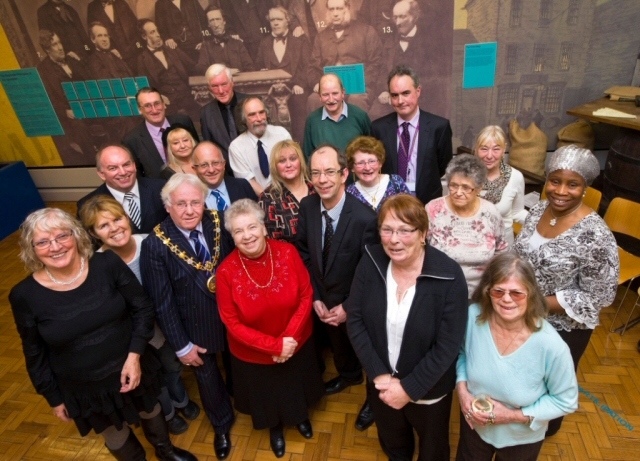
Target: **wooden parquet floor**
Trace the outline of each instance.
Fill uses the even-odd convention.
[[[557,435],[545,441],[539,459],[545,461],[640,460],[640,354],[636,349],[640,334],[640,326],[630,330],[623,336],[608,332],[615,310],[611,306],[601,312],[602,325],[597,328],[579,366],[578,379],[581,389],[579,410],[565,419],[562,429]],[[17,233],[0,242],[0,401],[0,461],[81,460],[99,461],[112,459],[99,436],[80,437],[72,423],[64,424],[54,417],[45,400],[35,393],[26,372],[19,338],[16,331],[7,298],[11,287],[26,275],[18,259]],[[288,428],[285,433],[287,451],[283,460],[298,461],[346,460],[373,461],[386,459],[379,446],[374,425],[365,432],[358,432],[353,425],[365,393],[364,385],[360,385],[334,396],[325,397],[310,413],[315,435],[312,440],[306,440],[293,428]],[[276,459],[270,450],[268,431],[254,431],[249,416],[239,415],[231,431],[233,446],[230,461]],[[171,437],[176,445],[188,449],[201,460],[214,461],[212,428],[202,412],[185,434]],[[450,429],[452,456],[454,460],[459,430],[458,405],[454,399]],[[185,371],[184,378],[192,398],[199,400],[195,379],[191,373]],[[140,429],[135,429],[147,450],[148,460],[153,460],[153,450],[143,438]],[[635,300],[635,295],[630,294],[625,305],[628,313]],[[329,358],[326,380],[336,375]],[[75,213],[73,206],[64,203],[64,208]]]

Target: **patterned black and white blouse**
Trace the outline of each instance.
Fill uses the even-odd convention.
[[[533,266],[539,286],[545,296],[556,295],[558,302],[565,310],[565,314],[549,314],[547,319],[556,330],[593,329],[599,324],[599,311],[613,302],[617,290],[619,274],[619,260],[616,240],[603,220],[596,212],[592,212],[565,232],[534,249],[530,247],[530,240],[548,203],[546,200],[539,202],[531,209],[522,229],[518,235],[513,248],[521,256],[528,260]]]

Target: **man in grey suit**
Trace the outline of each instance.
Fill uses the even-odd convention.
[[[208,186],[209,190],[208,194],[205,199],[207,209],[212,209],[220,211],[226,210],[231,203],[241,199],[246,198],[257,201],[257,197],[249,182],[244,178],[225,177],[225,166],[226,162],[219,147],[209,141],[203,141],[197,145],[192,154],[192,162],[199,178]]]
[[[140,89],[136,95],[139,110],[145,121],[125,135],[122,142],[134,156],[138,171],[141,176],[153,178],[159,178],[167,160],[162,141],[162,134],[166,128],[175,123],[181,124],[186,127],[197,142],[199,138],[192,121],[187,115],[178,114],[166,115],[166,104],[160,92],[152,87],[145,87]]]
[[[206,70],[205,77],[214,100],[203,107],[200,112],[200,120],[203,139],[214,142],[220,147],[226,162],[226,174],[234,176],[229,163],[228,151],[230,143],[242,132],[236,121],[235,112],[238,103],[248,96],[234,91],[234,84],[231,72],[224,64],[214,64]]]
[[[224,351],[225,331],[219,315],[215,295],[215,273],[221,262],[233,250],[233,241],[224,227],[221,214],[216,211],[205,211],[205,196],[209,189],[194,175],[178,173],[171,177],[162,191],[162,199],[169,215],[142,244],[141,255],[141,268],[143,284],[154,302],[157,320],[168,342],[182,363],[194,370],[203,407],[214,428],[214,450],[218,459],[225,459],[229,454],[231,447],[229,432],[235,417],[228,392],[216,362],[216,353]]]

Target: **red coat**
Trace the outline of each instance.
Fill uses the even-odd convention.
[[[288,243],[275,240],[267,239],[273,260],[273,277],[268,287],[260,288],[248,277],[247,270],[252,279],[262,286],[266,285],[272,273],[269,249],[257,260],[248,260],[243,257],[246,272],[241,263],[239,250],[235,250],[224,260],[217,272],[217,302],[220,316],[227,329],[228,341],[231,353],[237,358],[247,362],[261,364],[274,364],[272,356],[281,356],[284,337],[293,337],[298,343],[296,350],[300,350],[302,346],[311,335],[313,326],[311,317],[313,293],[308,272],[294,246]]]

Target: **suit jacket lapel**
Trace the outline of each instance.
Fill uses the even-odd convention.
[[[217,137],[225,144],[224,148],[228,150],[229,145],[231,142],[230,136],[225,127],[225,125],[221,111],[217,101],[215,99],[211,105],[211,113],[213,120],[213,125],[218,132]],[[225,161],[229,162],[228,157]]]
[[[323,219],[320,208],[320,200],[319,195],[315,201],[313,212],[309,216],[310,230],[311,228],[310,236],[314,239],[309,243],[313,243],[313,248],[309,247],[309,252],[314,251],[316,260],[318,261],[318,271],[322,276],[322,249],[323,235],[322,231]]]
[[[342,241],[346,233],[348,228],[352,210],[349,198],[351,198],[347,196],[341,213],[338,222],[338,224],[331,242],[331,248],[328,257],[325,273],[329,273],[333,262],[339,250]]]
[[[224,179],[227,190],[230,200],[232,203],[239,199],[240,199],[236,182],[232,178],[228,177]]]
[[[156,163],[161,167],[163,164],[162,157],[159,152],[152,138],[144,121],[141,128],[140,135],[141,141],[145,148],[153,158]]]
[[[392,113],[388,120],[388,126],[389,146],[391,147],[390,158],[392,167],[391,171],[396,172],[398,171],[398,138],[397,115]]]
[[[147,209],[152,204],[152,199],[149,188],[147,187],[145,182],[138,180],[138,188],[140,196],[140,200],[141,228],[145,228],[150,215]]]
[[[182,250],[183,250],[191,257],[195,259],[198,258],[189,241],[176,226],[171,219],[166,220],[165,232],[167,237]],[[206,286],[207,277],[205,272],[197,269],[188,264],[177,256],[171,252],[171,256],[175,258],[187,274],[192,277],[196,285],[203,291],[211,295]]]
[[[429,139],[430,124],[424,112],[420,111],[419,123],[420,131],[419,129],[418,147],[416,179],[416,184],[421,176],[421,172],[424,165],[425,159],[425,155],[422,153],[426,150],[426,145]]]

